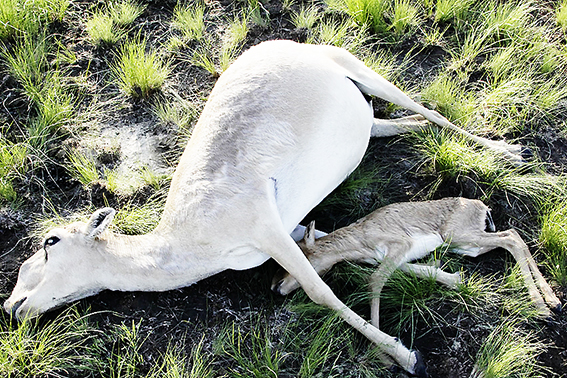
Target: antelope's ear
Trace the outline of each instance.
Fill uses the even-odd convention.
[[[112,221],[115,215],[116,211],[111,208],[103,208],[98,210],[93,214],[85,227],[86,238],[90,239],[94,239],[105,231]]]
[[[311,221],[305,230],[304,238],[305,246],[310,247],[314,246],[315,242],[315,221]]]

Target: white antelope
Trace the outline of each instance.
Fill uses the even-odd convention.
[[[371,70],[344,49],[327,46],[302,45],[289,41],[270,41],[252,48],[233,63],[220,78],[212,91],[174,175],[161,221],[153,233],[137,236],[124,236],[105,231],[114,216],[114,210],[107,208],[95,212],[89,222],[52,230],[46,236],[43,247],[22,265],[13,293],[3,307],[17,317],[37,315],[53,308],[107,289],[126,291],[163,291],[186,286],[226,269],[247,269],[260,265],[271,257],[296,278],[312,300],[339,312],[341,317],[375,343],[382,346],[408,372],[424,376],[425,370],[416,353],[407,349],[396,339],[379,331],[343,304],[321,279],[290,235],[304,216],[352,172],[362,159],[370,136],[391,135],[419,127],[424,121],[418,116],[395,121],[374,119],[367,95],[376,96],[418,113],[431,122],[460,132],[482,145],[500,152],[513,162],[521,161],[519,146],[479,138],[457,128],[439,114],[416,103],[396,87]]]
[[[339,262],[344,261],[369,263],[375,265],[381,261],[380,267],[370,276],[371,302],[371,324],[379,328],[379,315],[380,293],[391,274],[398,268],[415,274],[422,277],[434,277],[440,282],[450,287],[456,287],[461,281],[460,273],[450,274],[432,266],[408,264],[408,262],[423,258],[436,249],[444,245],[451,247],[451,251],[466,256],[475,257],[498,248],[503,248],[510,252],[519,265],[521,273],[529,293],[541,316],[546,317],[551,315],[549,307],[555,311],[560,311],[561,303],[540,272],[526,244],[514,229],[496,233],[490,214],[490,209],[480,201],[462,198],[447,198],[434,201],[397,203],[380,208],[350,225],[315,240],[313,221],[305,231],[305,237],[298,244],[312,265],[320,275],[326,272]],[[282,294],[287,294],[299,287],[297,280],[286,272],[281,272],[274,277],[273,289]]]

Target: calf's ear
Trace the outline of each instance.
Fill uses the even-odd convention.
[[[94,239],[105,231],[112,221],[116,213],[114,209],[108,207],[100,209],[93,213],[87,224],[84,229],[85,233],[87,239]]]
[[[304,239],[305,245],[309,247],[314,246],[315,242],[315,221],[311,221],[305,230]]]

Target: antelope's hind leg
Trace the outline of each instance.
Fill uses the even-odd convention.
[[[553,311],[557,313],[562,313],[562,306],[561,302],[557,297],[554,292],[541,273],[534,259],[528,250],[526,258],[528,259],[529,266],[536,283],[544,297],[545,301],[551,309]]]
[[[453,236],[452,243],[459,247],[453,251],[473,258],[497,248],[502,248],[510,252],[518,264],[527,289],[532,300],[538,309],[541,317],[548,317],[551,315],[550,308],[558,312],[561,308],[561,303],[551,288],[542,275],[529,251],[529,249],[517,231],[510,229],[510,230],[492,233],[482,232],[477,234],[457,235]],[[542,296],[543,292],[545,299]]]
[[[381,119],[375,118],[371,130],[371,137],[389,137],[413,131],[417,131],[429,124],[429,121],[425,119],[422,115],[419,114],[413,115],[395,119]]]

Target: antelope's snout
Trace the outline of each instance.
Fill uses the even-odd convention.
[[[18,310],[19,310],[22,305],[27,299],[27,297],[24,297],[14,302],[9,299],[5,301],[3,306],[5,311],[13,317],[18,318],[19,318]]]

